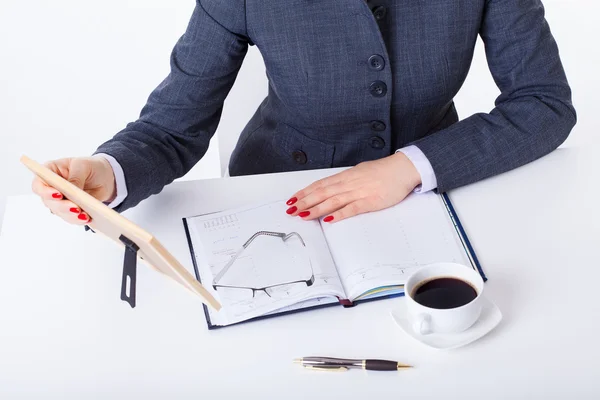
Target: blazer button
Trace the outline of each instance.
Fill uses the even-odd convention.
[[[303,151],[297,150],[292,153],[292,156],[295,162],[299,164],[306,164],[307,162],[307,158],[306,154]]]
[[[372,130],[375,131],[383,131],[386,129],[386,125],[382,121],[378,121],[374,120],[376,121],[371,121],[370,125]]]
[[[379,21],[380,21],[385,18],[386,14],[387,11],[385,7],[381,6],[376,6],[372,11],[376,20]]]
[[[385,61],[382,56],[378,55],[373,55],[368,59],[368,63],[371,70],[379,71],[383,69],[385,65]]]
[[[381,137],[377,136],[374,136],[370,138],[370,142],[369,143],[372,148],[376,149],[380,149],[384,148],[385,144],[385,142]]]
[[[387,87],[385,83],[381,81],[376,81],[372,82],[369,89],[371,94],[375,97],[384,97],[387,92]]]

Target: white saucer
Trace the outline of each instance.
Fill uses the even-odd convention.
[[[487,298],[482,297],[482,309],[480,317],[477,322],[464,332],[452,334],[435,334],[422,335],[415,332],[406,317],[406,300],[402,298],[399,302],[399,306],[391,311],[391,314],[396,323],[410,336],[416,340],[428,346],[438,349],[454,349],[468,344],[479,339],[494,329],[502,319],[502,314],[497,306]]]

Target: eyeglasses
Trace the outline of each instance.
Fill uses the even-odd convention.
[[[308,262],[311,272],[310,278],[306,279],[294,280],[261,287],[257,287],[238,285],[222,285],[218,283],[229,270],[234,263],[256,238],[263,236],[269,236],[279,238],[285,243],[292,238],[298,238],[305,252],[306,247],[305,243],[301,236],[296,232],[292,232],[288,234],[279,232],[263,231],[259,231],[252,235],[232,257],[214,279],[212,285],[214,289],[219,291],[224,296],[233,300],[245,300],[254,298],[257,292],[262,292],[272,298],[286,297],[292,295],[303,288],[312,286],[315,280],[312,262],[308,256]]]

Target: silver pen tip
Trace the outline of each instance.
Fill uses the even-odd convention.
[[[303,361],[303,359],[301,358],[295,358],[293,361],[293,363],[297,363],[296,364],[304,362]]]

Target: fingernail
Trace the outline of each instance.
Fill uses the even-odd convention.
[[[86,215],[83,213],[82,213],[78,215],[78,219],[83,220],[84,220],[84,221],[88,219],[87,215]]]
[[[71,208],[70,207],[70,212],[75,213],[80,213],[80,210],[77,208],[73,208],[75,207]]]
[[[328,216],[324,218],[323,221],[326,222],[330,222],[335,218],[332,216]]]
[[[301,212],[297,215],[302,218],[310,215],[310,211],[302,211],[304,212]]]
[[[54,193],[53,192],[52,197],[56,199],[59,199],[63,196],[59,193]]]
[[[294,206],[290,208],[285,212],[288,214],[292,214],[298,209],[296,208],[298,207]]]
[[[286,203],[286,204],[290,206],[294,204],[295,202],[296,204],[297,198],[295,197],[293,197],[289,199]]]

